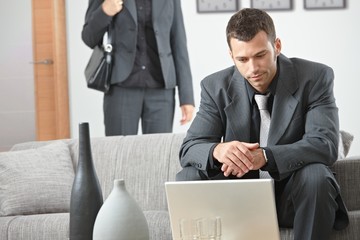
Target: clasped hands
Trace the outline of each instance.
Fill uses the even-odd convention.
[[[241,177],[251,170],[257,170],[264,166],[267,163],[263,154],[262,148],[260,148],[258,143],[249,143],[236,141],[232,141],[218,144],[214,149],[213,154],[214,159],[222,164],[221,169],[226,177],[231,174],[236,176]]]

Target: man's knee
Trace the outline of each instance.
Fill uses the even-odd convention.
[[[297,171],[294,175],[294,187],[299,190],[297,194],[306,194],[310,196],[314,195],[319,196],[325,196],[332,195],[333,197],[336,195],[337,191],[336,183],[333,175],[329,168],[323,164],[310,164]]]

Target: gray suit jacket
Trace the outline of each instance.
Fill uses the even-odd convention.
[[[152,11],[153,23],[159,54],[162,71],[165,81],[165,89],[171,89],[178,86],[180,105],[187,104],[194,104],[193,89],[186,39],[180,0],[152,0]],[[125,0],[122,11],[114,17],[114,25],[115,29],[114,38],[114,64],[111,82],[114,84],[124,81],[129,75],[133,68],[136,53],[137,33],[137,17],[136,4],[134,0]],[[113,18],[106,15],[101,8],[101,4],[104,0],[91,0],[88,7],[82,33],[82,39],[91,49],[101,43],[108,26]]]
[[[279,76],[273,104],[271,123],[269,133],[268,148],[272,151],[278,170],[270,173],[273,178],[279,180],[284,179],[298,169],[308,164],[315,163],[320,163],[330,166],[336,161],[338,149],[338,134],[339,128],[338,111],[333,93],[333,73],[332,69],[322,64],[295,58],[290,59],[281,54],[278,58],[279,64]],[[249,142],[250,138],[251,107],[246,89],[245,80],[234,66],[206,77],[201,83],[202,90],[200,109],[188,131],[180,152],[181,164],[183,169],[177,176],[177,180],[191,180],[200,179],[199,172],[206,175],[211,171],[221,173],[220,168],[214,165],[212,159],[212,148],[221,141],[227,142],[235,140]]]

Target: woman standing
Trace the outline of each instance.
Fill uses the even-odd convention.
[[[184,124],[192,120],[194,108],[194,101],[192,79],[186,42],[186,37],[180,0],[124,0],[89,0],[89,3],[82,32],[82,38],[85,44],[91,48],[101,44],[104,35],[112,21],[114,26],[112,34],[113,48],[113,58],[114,62],[111,79],[111,87],[109,92],[104,95],[104,114],[105,132],[107,136],[116,135],[130,135],[137,134],[140,119],[143,133],[160,133],[171,132],[173,123],[175,102],[175,88],[177,87],[182,115],[180,123]]]

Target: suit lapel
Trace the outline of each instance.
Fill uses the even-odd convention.
[[[250,141],[250,125],[251,121],[250,110],[250,105],[244,79],[234,66],[235,70],[228,90],[228,95],[230,99],[230,103],[226,106],[224,110],[227,116],[229,125],[232,130],[234,136],[230,139],[227,137],[226,141],[231,141],[229,140],[235,139],[242,141]]]
[[[288,127],[291,121],[296,108],[299,102],[293,95],[298,88],[298,84],[296,76],[292,64],[289,59],[280,54],[279,60],[280,68],[280,72],[275,95],[274,100],[271,118],[271,122],[269,132],[268,146],[276,145],[281,138],[285,131]]]
[[[161,16],[161,13],[165,5],[169,3],[168,2],[166,2],[170,0],[152,0],[152,14],[153,22],[154,24],[157,18],[157,17]],[[135,0],[125,0],[124,3],[124,7],[127,8],[135,23],[137,24],[137,15],[136,4]]]
[[[158,17],[160,17],[164,7],[167,4],[169,4],[168,0],[152,0],[152,15],[153,23],[154,25]]]
[[[137,26],[137,15],[136,4],[135,0],[125,0],[124,2],[124,6],[129,12],[133,19]]]

